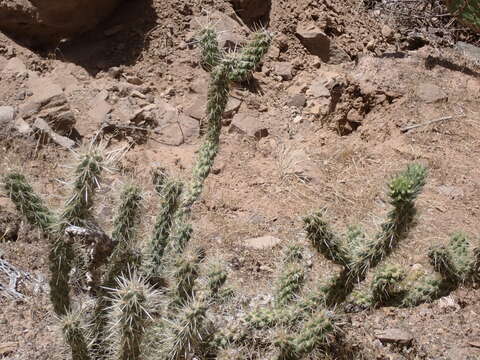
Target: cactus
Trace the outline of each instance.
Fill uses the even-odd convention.
[[[300,265],[296,264],[289,264],[284,271],[280,277],[278,283],[278,287],[276,296],[275,301],[277,306],[286,305],[296,297],[302,286],[304,281],[304,273],[303,269]]]
[[[110,335],[112,343],[112,349],[116,358],[123,360],[136,360],[140,359],[141,351],[141,346],[147,322],[151,319],[150,312],[154,309],[157,293],[146,285],[146,280],[140,276],[135,271],[127,277],[122,276],[117,279],[117,287],[111,294],[110,302],[112,303]]]
[[[218,65],[223,56],[219,47],[216,33],[213,28],[207,27],[200,32],[199,37],[199,42],[201,50],[202,50],[200,63],[207,71],[211,71],[215,67]]]
[[[82,323],[81,313],[77,311],[78,312],[74,312],[68,311],[61,319],[62,330],[64,335],[65,341],[68,343],[72,350],[72,360],[88,360],[92,359],[89,348],[89,336],[88,332],[85,327]]]
[[[15,205],[18,211],[27,218],[31,224],[38,227],[50,240],[49,266],[51,276],[49,281],[50,289],[50,296],[56,315],[66,315],[70,308],[70,300],[69,275],[71,268],[70,261],[73,255],[71,245],[66,242],[59,230],[58,221],[49,209],[43,205],[43,201],[35,193],[32,188],[27,182],[25,177],[18,173],[12,173],[4,177],[4,187],[8,195]]]
[[[338,275],[333,277],[323,288],[327,305],[334,305],[344,301],[354,288],[355,284],[364,280],[369,269],[378,265],[407,233],[415,215],[415,200],[425,184],[426,170],[423,166],[416,164],[410,164],[405,171],[393,178],[389,185],[390,204],[394,207],[387,215],[387,219],[381,226],[381,231],[372,239],[367,238],[359,228],[351,227],[347,233],[346,239],[342,239],[331,231],[327,223],[321,218],[321,214],[315,213],[304,219],[307,236],[314,246],[328,259],[344,267],[343,271]]]
[[[161,191],[164,200],[156,220],[151,242],[151,262],[149,271],[150,276],[154,277],[158,275],[158,271],[162,268],[164,262],[162,262],[164,253],[169,241],[170,233],[175,214],[178,209],[180,202],[180,196],[182,192],[182,183],[178,182],[179,181],[167,180]]]
[[[69,225],[84,226],[89,216],[89,211],[93,203],[93,198],[95,191],[100,185],[100,176],[104,165],[102,156],[96,151],[92,151],[81,156],[79,163],[75,170],[75,180],[73,184],[73,193],[65,206],[62,216],[62,220],[65,222],[63,226]]]
[[[335,330],[333,324],[328,315],[325,311],[321,311],[313,315],[313,316],[304,326],[302,330],[294,340],[295,347],[297,354],[307,354],[319,347],[325,347],[330,343],[331,337]]]
[[[312,245],[328,259],[340,265],[345,265],[349,263],[347,252],[339,237],[333,233],[329,226],[322,218],[322,213],[315,213],[304,218],[305,230],[306,230],[308,239],[312,242]]]
[[[193,299],[184,305],[177,313],[177,317],[167,320],[167,331],[163,340],[163,347],[161,351],[164,359],[173,360],[184,358],[188,358],[188,354],[192,353],[203,342],[203,338],[205,338],[206,328],[205,326],[207,321],[206,314],[208,306],[203,299]]]
[[[209,296],[215,298],[219,296],[219,292],[221,288],[227,280],[227,274],[225,270],[221,266],[217,264],[212,266],[207,274],[207,281],[208,281],[207,285],[209,292]]]
[[[405,273],[402,269],[397,266],[393,265],[387,265],[376,271],[372,282],[371,289],[374,302],[383,303],[394,297],[396,295],[397,289],[398,284],[406,277]]]

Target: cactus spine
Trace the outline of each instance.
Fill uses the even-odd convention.
[[[62,329],[64,336],[65,340],[71,348],[72,352],[72,360],[90,360],[91,358],[89,350],[89,344],[88,340],[87,332],[82,324],[81,314],[77,312],[68,312],[61,318],[62,324]]]

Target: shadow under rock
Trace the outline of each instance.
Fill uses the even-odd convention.
[[[156,25],[157,16],[151,0],[124,1],[120,6],[110,17],[95,28],[71,41],[62,43],[53,51],[57,58],[77,64],[94,76],[100,71],[105,71],[114,66],[129,65],[135,64],[141,55],[143,50],[149,47],[149,34]]]

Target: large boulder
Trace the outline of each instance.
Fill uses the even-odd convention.
[[[0,30],[5,32],[31,46],[50,44],[55,44],[62,39],[69,38],[93,28],[100,21],[111,13],[121,0],[5,0],[0,0]]]

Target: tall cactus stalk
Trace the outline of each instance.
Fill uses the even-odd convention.
[[[50,297],[56,314],[61,316],[66,314],[70,309],[70,298],[69,275],[71,268],[70,262],[72,257],[72,252],[71,245],[67,243],[58,228],[58,221],[53,214],[43,203],[39,196],[33,190],[23,175],[18,173],[10,173],[4,179],[4,186],[7,193],[19,212],[26,217],[31,224],[38,227],[50,240],[49,266],[51,275],[49,283],[50,287]]]
[[[117,281],[116,279],[123,275],[128,274],[131,270],[136,271],[140,265],[141,257],[139,251],[135,249],[135,242],[136,228],[139,218],[140,203],[142,199],[140,187],[132,185],[127,185],[120,196],[122,200],[114,220],[114,228],[112,234],[113,240],[117,243],[115,248],[109,259],[106,272],[101,286],[98,290],[95,309],[95,323],[96,347],[102,346],[101,344],[105,337],[104,331],[108,320],[108,308],[112,305],[109,296]],[[97,353],[102,351],[97,349]]]
[[[62,328],[65,340],[71,348],[72,352],[72,360],[88,360],[92,359],[89,348],[89,344],[87,332],[84,325],[82,324],[81,313],[79,312],[69,312],[63,316],[61,320],[62,324]]]
[[[89,216],[89,211],[93,203],[93,199],[95,191],[100,185],[100,177],[103,167],[103,157],[97,152],[93,151],[82,155],[79,164],[75,170],[75,180],[73,186],[73,192],[70,198],[67,202],[61,218],[69,225],[84,226]]]
[[[137,360],[141,359],[141,347],[146,326],[151,318],[150,312],[154,310],[155,298],[158,296],[155,291],[147,286],[145,279],[138,275],[134,272],[127,277],[123,277],[118,278],[117,288],[113,291],[111,300],[112,306],[110,334],[112,334],[113,351],[117,359],[124,360]]]

